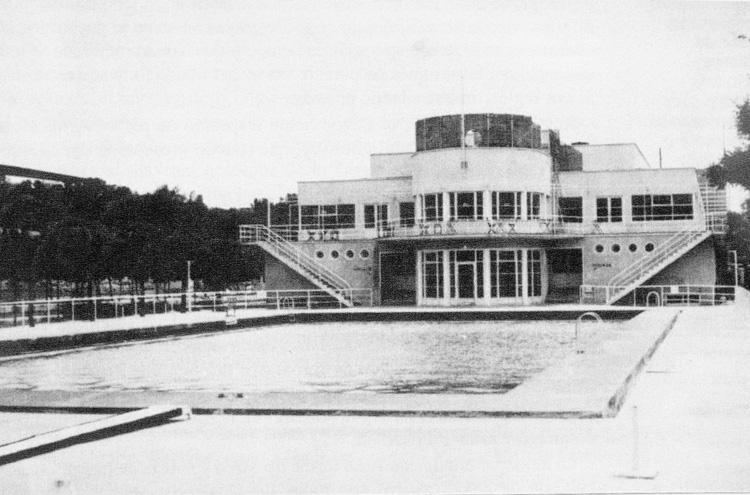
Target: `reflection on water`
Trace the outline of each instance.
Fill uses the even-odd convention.
[[[173,390],[232,392],[274,392],[451,393],[503,393],[572,351],[573,322],[550,321],[514,322],[486,322],[325,323],[278,326],[206,336],[73,352],[49,357],[12,361],[0,364],[0,387],[45,390]]]

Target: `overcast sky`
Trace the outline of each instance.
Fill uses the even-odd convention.
[[[142,1],[2,1],[0,5],[0,162],[83,176],[93,176],[146,193],[165,183],[188,195],[192,190],[213,206],[247,206],[254,197],[277,197],[296,190],[296,180],[367,177],[371,152],[414,151],[414,120],[461,111],[461,76],[464,80],[464,111],[526,114],[543,127],[559,129],[564,142],[636,142],[653,165],[658,167],[658,148],[663,148],[664,167],[705,167],[738,144],[733,123],[735,105],[750,94],[750,43],[737,35],[750,33],[750,3],[688,2],[609,3],[597,2],[370,2]]]

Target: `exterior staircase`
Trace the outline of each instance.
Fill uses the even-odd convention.
[[[606,304],[613,304],[655,275],[709,237],[714,234],[723,235],[726,230],[726,195],[725,191],[709,184],[705,177],[699,173],[698,178],[699,187],[698,202],[704,221],[704,228],[693,227],[678,232],[656,247],[652,252],[636,261],[617,274],[610,280],[606,289]]]
[[[712,235],[710,230],[684,230],[675,234],[659,245],[649,254],[641,258],[614,276],[608,283],[606,298],[606,304],[613,304],[648,280]]]
[[[343,305],[350,307],[354,306],[352,288],[347,281],[266,226],[262,225],[239,225],[239,239],[241,244],[250,245],[256,245],[282,262]]]

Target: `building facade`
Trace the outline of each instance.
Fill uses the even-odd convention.
[[[265,268],[268,289],[316,288],[333,291],[349,288],[373,289],[375,301],[382,305],[521,305],[577,301],[582,291],[614,286],[604,297],[613,304],[636,286],[647,284],[682,284],[713,285],[716,280],[715,239],[722,231],[726,213],[723,192],[709,186],[695,168],[652,168],[635,144],[562,144],[556,131],[540,129],[530,117],[504,114],[474,114],[434,117],[416,122],[416,152],[372,154],[370,177],[358,180],[299,182],[297,224],[266,227],[241,226],[241,241],[261,245],[269,254]]]

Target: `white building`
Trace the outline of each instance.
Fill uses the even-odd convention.
[[[557,131],[542,131],[529,117],[503,114],[474,114],[435,117],[416,122],[417,152],[377,154],[371,155],[371,177],[358,180],[299,182],[299,218],[296,225],[272,226],[273,233],[260,226],[241,226],[241,241],[260,244],[267,252],[266,278],[269,289],[321,288],[332,293],[345,288],[372,288],[379,304],[456,305],[533,304],[576,301],[582,293],[613,303],[623,300],[636,286],[658,284],[714,284],[716,279],[715,234],[722,233],[726,214],[723,194],[703,181],[700,171],[688,168],[653,169],[635,144],[561,145]]]

